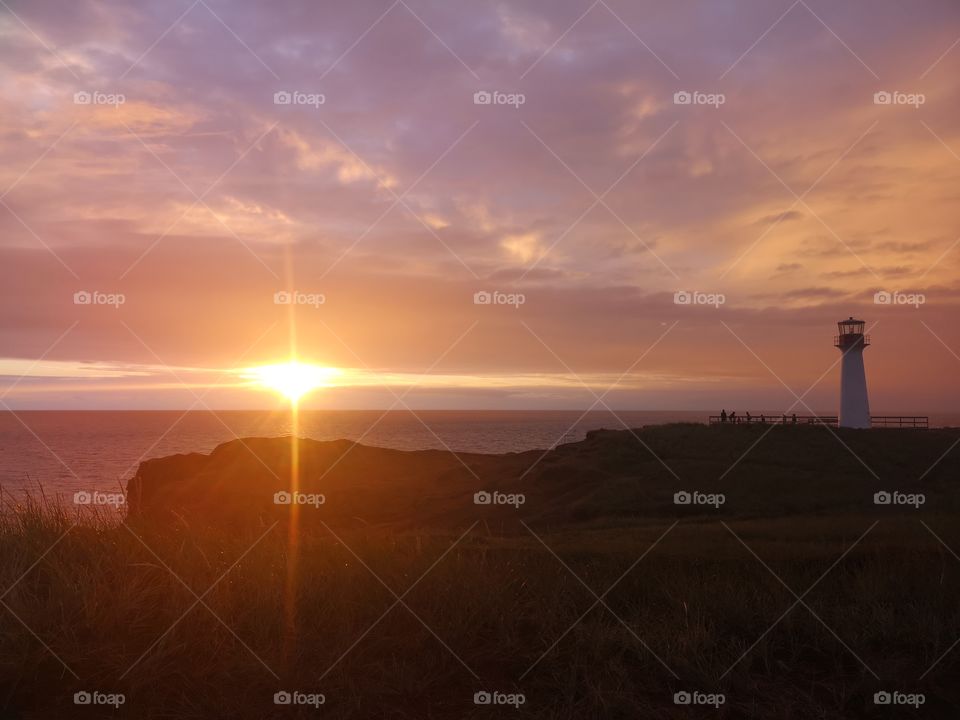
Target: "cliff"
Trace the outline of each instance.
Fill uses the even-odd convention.
[[[708,426],[680,424],[619,431],[591,431],[585,440],[544,451],[489,455],[430,450],[410,452],[367,446],[344,440],[325,442],[286,438],[250,438],[223,443],[208,455],[194,453],[144,461],[127,485],[130,517],[215,525],[261,523],[287,518],[295,507],[303,524],[460,527],[475,520],[511,524],[522,519],[559,525],[588,522],[619,523],[674,516],[777,516],[815,513],[877,511],[872,497],[878,492],[923,493],[927,509],[957,510],[957,480],[960,475],[960,452],[947,452],[960,438],[958,430],[902,431],[898,430],[838,431],[815,427]],[[681,491],[723,495],[723,505],[676,505],[673,496]],[[886,510],[908,512],[914,508],[899,505]],[[299,470],[294,472],[294,446]]]

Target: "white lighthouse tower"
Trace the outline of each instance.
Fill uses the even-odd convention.
[[[843,352],[841,375],[841,396],[839,422],[840,427],[861,428],[871,428],[871,422],[863,356],[863,351],[870,343],[870,337],[864,335],[865,322],[852,317],[838,322],[839,333],[835,340],[835,346]]]

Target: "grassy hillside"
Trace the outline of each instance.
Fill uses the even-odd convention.
[[[960,431],[839,430],[808,426],[713,426],[677,424],[634,430],[590,432],[585,440],[551,450],[499,455],[458,454],[436,451],[405,452],[348,443],[299,440],[299,491],[324,495],[325,503],[315,512],[301,512],[301,522],[346,525],[457,528],[478,519],[493,521],[523,533],[515,521],[522,518],[553,526],[587,522],[621,523],[696,515],[743,517],[903,510],[875,507],[872,496],[879,491],[925,494],[926,508],[952,513],[960,509],[956,481],[960,474],[960,453],[947,452],[960,440]],[[294,489],[290,438],[255,438],[224,443],[209,455],[178,456],[144,462],[129,486],[131,515],[194,525],[261,524],[289,518],[290,507],[274,505],[274,493]],[[677,507],[673,495],[680,491],[724,494],[721,510],[699,506]],[[474,493],[493,490],[524,497],[523,506],[476,506]]]
[[[822,427],[772,431],[726,478],[719,475],[760,436],[754,429],[672,426],[631,433],[596,433],[582,443],[560,447],[521,480],[535,454],[462,458],[483,473],[510,467],[514,474],[496,482],[530,494],[520,509],[477,506],[462,500],[478,480],[439,454],[416,466],[434,468],[425,488],[444,478],[464,483],[423,510],[420,527],[368,512],[381,523],[315,520],[291,537],[284,515],[258,523],[191,522],[188,514],[141,513],[124,525],[51,506],[21,505],[0,518],[0,586],[7,590],[0,613],[0,716],[7,718],[96,717],[171,718],[237,717],[434,718],[807,718],[957,717],[960,710],[960,647],[947,652],[960,636],[960,560],[948,548],[960,548],[956,509],[956,464],[949,455],[921,481],[919,477],[957,438],[949,433],[847,433],[842,439],[869,460],[879,482]],[[719,510],[675,506],[666,500],[681,484],[643,445],[655,451],[690,489],[721,490],[729,499]],[[922,488],[929,500],[917,510],[873,506],[874,487]],[[919,711],[873,705],[873,693],[884,690],[925,693]],[[74,706],[73,693],[93,689],[126,697],[120,709]],[[723,693],[720,709],[675,705],[674,692]],[[323,693],[321,708],[273,705],[274,692]],[[475,705],[475,692],[523,693],[520,708]],[[367,476],[364,493],[391,479]]]

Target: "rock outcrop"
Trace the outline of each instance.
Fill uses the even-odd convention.
[[[880,491],[923,492],[937,510],[954,511],[959,505],[956,479],[960,474],[960,453],[946,453],[960,435],[957,430],[903,431],[896,430],[840,431],[814,427],[776,427],[761,439],[768,428],[753,426],[668,425],[621,431],[594,431],[585,440],[551,449],[499,455],[459,454],[438,450],[402,451],[362,445],[344,440],[325,442],[287,437],[238,439],[221,445],[208,455],[194,453],[144,461],[128,484],[128,511],[131,518],[194,525],[264,524],[296,515],[303,526],[314,524],[453,528],[481,520],[508,531],[522,519],[550,524],[634,522],[653,517],[716,515],[718,508],[675,505],[673,495],[679,491],[725,494],[722,515],[778,516],[799,513],[874,512],[873,494]]]

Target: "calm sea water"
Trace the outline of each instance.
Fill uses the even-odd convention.
[[[45,492],[72,493],[79,489],[117,490],[135,472],[140,460],[187,452],[210,452],[218,445],[238,437],[290,435],[291,427],[290,413],[249,411],[187,412],[24,412],[0,413],[0,483],[4,492],[43,488]],[[415,414],[403,411],[303,411],[300,417],[299,435],[319,440],[349,439],[372,445],[402,449],[448,449],[466,452],[497,453],[542,448],[583,438],[588,429],[624,427],[610,412],[592,412],[581,418],[578,411],[542,412],[419,411]],[[630,427],[678,421],[704,422],[707,412],[617,412]]]
[[[289,413],[251,411],[185,412],[98,412],[24,411],[0,413],[0,488],[4,494],[43,490],[46,494],[71,494],[79,490],[117,491],[136,470],[140,460],[185,452],[209,452],[217,445],[237,437],[289,435],[292,429]],[[466,452],[497,453],[550,447],[558,443],[579,440],[591,429],[634,427],[671,422],[705,422],[709,412],[669,411],[617,411],[620,419],[605,410],[582,414],[578,411],[418,411],[416,415],[406,411],[304,411],[300,419],[300,435],[318,440],[349,439],[372,445],[402,449],[447,449]],[[931,425],[960,424],[960,418],[931,418]]]

